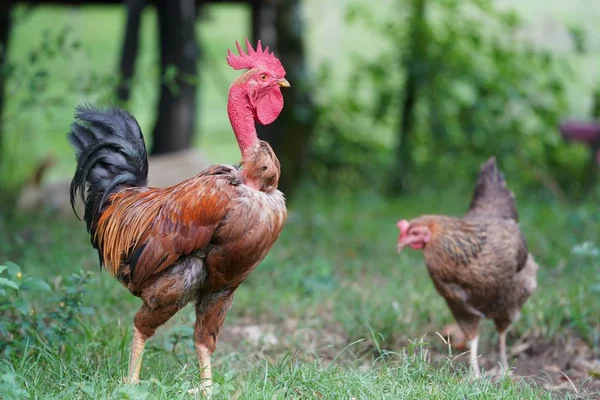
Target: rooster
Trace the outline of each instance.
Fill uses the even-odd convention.
[[[469,211],[462,219],[438,215],[424,215],[410,221],[401,220],[396,224],[400,231],[397,247],[398,253],[406,246],[423,251],[429,274],[437,291],[446,301],[452,313],[465,335],[470,354],[469,361],[472,374],[479,378],[478,353],[478,326],[481,319],[488,318],[493,320],[499,335],[498,343],[499,359],[502,368],[507,371],[506,336],[508,327],[518,319],[521,308],[536,288],[536,276],[538,267],[528,249],[518,224],[518,215],[514,194],[507,188],[503,175],[497,168],[495,159],[491,158],[482,166]]]
[[[287,217],[284,195],[277,189],[280,172],[280,164],[270,145],[257,137],[255,121],[267,125],[277,118],[283,107],[282,87],[289,87],[282,64],[267,47],[263,50],[259,40],[255,51],[246,38],[247,54],[236,41],[239,56],[228,50],[227,61],[234,70],[248,69],[230,86],[227,111],[242,157],[241,167],[218,165],[209,167],[194,177],[167,188],[147,187],[148,164],[144,139],[137,121],[127,112],[117,108],[101,110],[91,107],[78,107],[68,139],[76,151],[77,165],[70,189],[70,197],[73,208],[78,191],[85,205],[84,217],[93,247],[97,249],[101,265],[107,270],[134,295],[141,298],[142,304],[134,318],[133,342],[127,382],[138,383],[143,349],[147,340],[177,312],[190,302],[195,304],[196,317],[194,339],[202,383],[196,390],[210,396],[212,381],[210,358],[215,349],[218,336],[236,289],[265,257],[280,234]]]

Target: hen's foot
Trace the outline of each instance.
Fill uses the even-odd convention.
[[[199,394],[208,399],[212,398],[212,388],[213,387],[208,384],[202,383],[199,387],[188,390],[188,394],[197,396]]]

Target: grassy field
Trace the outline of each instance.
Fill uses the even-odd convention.
[[[411,198],[388,200],[374,194],[326,196],[307,187],[291,207],[287,228],[265,261],[238,290],[213,360],[217,398],[378,399],[506,399],[595,398],[600,390],[599,254],[598,212],[595,204],[567,207],[542,203],[524,193],[518,193],[522,225],[532,251],[540,265],[539,286],[508,338],[515,369],[514,377],[489,377],[473,382],[467,377],[464,358],[436,333],[453,321],[443,300],[435,293],[419,253],[407,252],[400,257],[395,254],[396,220],[428,212],[462,214],[469,202],[471,182],[452,183],[456,188],[425,189]],[[0,398],[104,399],[185,398],[187,389],[200,383],[192,343],[193,311],[189,306],[163,327],[148,345],[142,369],[142,385],[126,387],[121,380],[127,368],[133,316],[140,302],[99,268],[83,224],[43,215],[8,215],[0,209],[0,265],[10,260],[22,268],[22,291],[8,291],[10,321],[19,322],[6,340],[0,360]],[[73,160],[64,137],[75,105],[85,100],[102,101],[102,91],[85,89],[94,74],[110,76],[115,69],[124,13],[116,9],[92,8],[68,11],[45,7],[19,15],[9,57],[24,68],[24,81],[10,81],[7,113],[8,147],[21,158],[2,173],[15,180],[27,175],[32,164],[50,150],[61,160],[52,177],[72,174]],[[226,90],[236,73],[225,67],[224,50],[247,32],[247,12],[234,6],[209,8],[198,34],[205,52],[201,80],[198,146],[205,150],[213,162],[236,162],[239,156],[225,114]],[[359,31],[345,32],[340,3],[306,1],[313,68],[326,59],[352,68],[344,54],[355,49]],[[155,17],[151,11],[144,14],[142,50],[131,109],[147,133],[153,125],[156,80]],[[72,29],[67,40],[81,40],[81,47],[68,58],[49,55],[43,66],[51,80],[42,98],[45,103],[26,106],[36,87],[25,90],[23,84],[40,66],[29,62],[31,49],[42,46],[44,37],[54,38],[64,25]],[[482,365],[489,370],[495,367],[495,335],[492,323],[482,323]],[[539,12],[530,1],[523,11],[530,21]],[[598,51],[586,57],[586,72]],[[48,284],[32,287],[33,280],[40,278]],[[589,84],[598,76],[590,67]],[[574,104],[574,110],[584,109],[587,102]],[[0,321],[0,333],[9,321]]]
[[[471,193],[425,193],[408,200],[389,202],[375,196],[331,199],[308,191],[292,209],[286,230],[264,262],[238,290],[213,360],[220,398],[392,398],[483,399],[552,398],[547,389],[570,389],[565,398],[576,398],[573,387],[582,394],[599,389],[597,371],[583,366],[598,357],[600,305],[593,285],[598,285],[598,255],[591,251],[575,253],[571,250],[587,240],[598,244],[597,217],[593,207],[564,210],[520,200],[522,225],[540,265],[539,287],[508,338],[516,370],[513,378],[486,378],[473,383],[468,380],[462,355],[449,348],[436,333],[452,320],[443,300],[436,295],[420,256],[413,251],[398,257],[395,253],[396,219],[435,210],[451,214],[463,211]],[[145,398],[183,398],[187,388],[199,384],[193,342],[193,308],[185,308],[149,342],[142,371],[143,383],[134,389],[120,384],[127,367],[133,315],[140,303],[105,273],[97,271],[97,260],[82,225],[29,216],[8,219],[0,216],[0,254],[22,266],[23,278],[40,277],[50,282],[51,292],[24,291],[25,306],[43,317],[42,338],[30,337],[28,350],[8,352],[0,362],[0,393],[23,390],[13,398]],[[491,322],[482,324],[482,365],[489,369],[495,367],[495,337]],[[69,275],[82,269],[94,272],[86,284],[69,283]],[[60,335],[52,334],[53,324],[69,326]],[[81,289],[81,298],[68,297]],[[560,371],[572,380],[573,388]],[[447,199],[442,207],[439,198]]]

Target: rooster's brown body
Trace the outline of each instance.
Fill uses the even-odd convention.
[[[436,290],[446,301],[453,315],[465,334],[472,354],[471,363],[474,374],[478,375],[477,356],[478,326],[482,318],[493,319],[500,336],[499,344],[500,362],[507,369],[505,338],[507,328],[518,318],[521,308],[536,288],[536,275],[538,267],[528,250],[527,245],[518,224],[518,215],[513,193],[507,189],[502,173],[497,169],[494,158],[483,164],[469,212],[462,218],[434,215],[425,215],[409,221],[399,221],[400,232],[399,247],[406,245],[423,250],[425,261]]]
[[[135,383],[139,378],[142,350],[147,339],[187,303],[194,302],[196,311],[195,345],[202,373],[202,390],[209,395],[212,382],[210,359],[235,291],[267,254],[280,234],[287,217],[284,195],[277,189],[280,173],[280,164],[269,144],[256,138],[255,119],[262,123],[271,123],[283,108],[283,101],[279,88],[289,86],[282,65],[267,49],[262,50],[260,43],[255,51],[247,42],[249,54],[244,54],[239,45],[240,57],[229,53],[228,63],[236,69],[249,69],[234,82],[230,89],[228,112],[242,155],[241,167],[218,165],[210,167],[191,178],[169,188],[147,188],[148,163],[144,140],[137,121],[128,113],[119,109],[99,110],[92,108],[79,108],[69,138],[76,150],[78,165],[71,186],[71,204],[79,191],[85,203],[85,218],[93,246],[97,249],[101,264],[133,294],[144,302],[134,318],[134,336],[128,381]]]

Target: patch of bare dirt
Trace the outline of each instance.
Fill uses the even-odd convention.
[[[344,336],[332,329],[326,330],[320,329],[309,322],[301,322],[295,319],[288,319],[278,324],[274,323],[259,322],[248,318],[245,318],[235,324],[231,324],[224,329],[219,338],[219,345],[235,347],[245,346],[248,352],[263,356],[273,360],[293,350],[295,358],[301,358],[305,360],[332,360],[347,341]]]
[[[513,366],[512,377],[516,380],[523,379],[531,381],[548,390],[562,392],[569,391],[579,394],[582,399],[600,399],[600,354],[595,354],[592,348],[584,341],[576,335],[572,334],[549,341],[537,336],[527,336],[508,344],[509,359]],[[497,361],[495,348],[481,350],[480,365],[492,376],[497,375],[500,370]],[[463,335],[454,323],[441,330],[445,337],[449,337],[451,343],[457,354],[461,352],[466,352]],[[461,362],[466,362],[466,355],[457,357]]]
[[[574,335],[556,340],[552,343],[534,338],[526,338],[510,347],[510,357],[518,357],[515,366],[515,375],[525,377],[534,381],[550,390],[567,390],[576,392],[587,398],[600,398],[600,359],[584,341]]]

